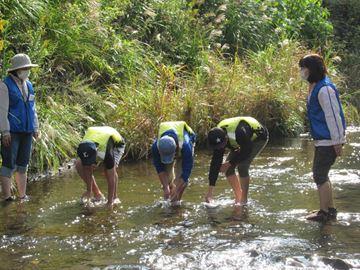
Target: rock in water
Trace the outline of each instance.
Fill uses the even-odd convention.
[[[334,269],[345,270],[351,269],[353,266],[338,258],[327,258],[325,257],[321,260],[327,265],[329,265],[333,267]]]

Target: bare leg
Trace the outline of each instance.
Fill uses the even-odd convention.
[[[110,206],[112,205],[115,198],[115,179],[116,171],[114,166],[112,169],[105,169],[105,175],[107,180],[108,186],[108,200],[107,205]]]
[[[0,177],[2,187],[3,197],[5,199],[9,198],[11,195],[11,178],[3,176]]]
[[[118,198],[117,191],[118,193],[118,175],[116,169],[115,170],[115,185],[114,196],[113,194],[114,198],[114,199]]]
[[[241,189],[239,181],[239,179],[236,174],[232,174],[234,175],[227,176],[227,178],[233,190],[235,198],[235,203],[240,203],[241,201]]]
[[[247,203],[248,198],[248,194],[250,178],[249,176],[247,177],[240,177],[241,193],[241,203]]]
[[[81,178],[85,183],[87,187],[87,191],[83,194],[83,198],[85,196],[89,198],[91,197],[91,193],[93,192],[95,196],[96,197],[100,197],[102,194],[99,188],[98,188],[97,184],[93,175],[93,167],[91,166],[84,166],[82,165],[80,160],[77,160],[75,164],[76,169],[78,173]]]
[[[332,183],[329,181],[328,180],[330,187],[330,197],[329,204],[329,208],[335,208],[334,204],[333,193]]]
[[[207,194],[205,196],[205,202],[210,203],[212,202],[213,198],[213,193],[215,186],[211,186],[209,185]]]
[[[332,190],[331,185],[329,181],[327,181],[317,188],[319,189],[318,190],[320,202],[320,209],[326,212],[328,212],[328,208],[329,208],[332,201]]]
[[[19,194],[20,199],[21,198],[24,198],[26,194],[27,176],[27,174],[25,173],[16,172],[15,175],[15,179],[16,181]]]

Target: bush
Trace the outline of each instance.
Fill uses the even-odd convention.
[[[324,5],[330,10],[331,14],[330,19],[334,26],[334,46],[342,60],[339,66],[340,71],[346,76],[346,84],[343,86],[348,88],[349,95],[346,98],[354,104],[355,104],[359,111],[360,105],[360,82],[358,79],[360,76],[360,50],[359,46],[360,42],[360,2],[356,0],[325,0]]]
[[[211,28],[210,37],[213,41],[216,48],[227,49],[232,54],[238,52],[243,54],[248,50],[255,51],[262,50],[270,44],[275,44],[286,38],[291,39],[299,39],[311,47],[325,46],[328,39],[332,32],[332,26],[327,20],[329,15],[328,11],[322,7],[320,0],[304,0],[300,1],[286,0],[246,0],[242,1],[228,0],[214,0],[210,1],[203,1],[199,7],[206,24]]]
[[[308,51],[295,40],[306,41],[309,46],[326,45],[325,39],[331,32],[331,25],[326,21],[328,14],[316,0],[293,1],[287,0],[246,0],[242,1],[228,0],[167,0],[85,0],[62,1],[58,0],[5,0],[0,3],[1,18],[0,22],[2,69],[4,75],[11,56],[19,52],[26,52],[41,67],[33,70],[31,79],[35,86],[38,112],[42,137],[35,146],[31,167],[33,171],[56,168],[62,162],[75,156],[75,149],[87,126],[108,124],[119,130],[127,141],[127,158],[141,158],[147,156],[159,123],[168,120],[185,120],[196,130],[200,144],[205,142],[207,131],[224,118],[237,115],[252,115],[265,124],[271,131],[284,135],[296,135],[303,129],[306,86],[299,80],[297,63],[299,58]],[[333,78],[339,81],[340,76],[331,64],[333,58],[326,56]],[[355,110],[349,105],[345,112],[353,118],[359,117]],[[346,88],[340,87],[344,98],[350,94]]]

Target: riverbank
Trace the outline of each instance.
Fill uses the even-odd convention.
[[[322,51],[328,65],[330,76],[338,85],[349,124],[359,122],[358,110],[351,104],[352,92],[346,88],[347,83],[337,68],[339,59],[330,42],[333,33],[328,11],[316,0],[303,0],[294,5],[288,0],[264,1],[196,1],[174,0],[162,1],[148,0],[144,1],[118,0],[57,1],[29,0],[26,7],[20,1],[1,3],[0,43],[2,74],[5,75],[9,60],[15,52],[27,52],[40,68],[34,69],[31,78],[35,86],[37,106],[42,136],[35,144],[30,170],[35,173],[57,169],[62,163],[75,157],[75,150],[87,127],[97,125],[110,125],[117,129],[127,140],[126,156],[128,160],[147,158],[152,141],[156,135],[157,127],[161,121],[174,120],[185,120],[197,133],[199,146],[205,143],[207,131],[223,118],[239,115],[250,115],[258,119],[276,136],[295,136],[305,130],[305,99],[307,85],[300,80],[298,62],[303,55],[315,51]]]

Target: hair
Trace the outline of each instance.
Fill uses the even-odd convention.
[[[12,70],[14,71],[10,71],[9,73],[16,77],[18,77],[17,72],[19,70]]]
[[[324,62],[323,58],[320,55],[316,54],[311,54],[304,56],[299,62],[299,67],[302,68],[307,68],[309,71],[309,75],[308,79],[307,79],[309,83],[315,83],[321,80],[325,77],[327,73],[327,69]]]

